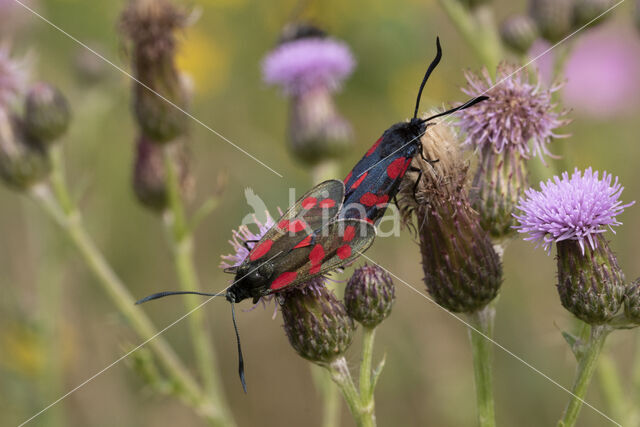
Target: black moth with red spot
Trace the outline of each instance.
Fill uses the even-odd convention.
[[[264,296],[278,292],[306,282],[350,262],[371,246],[376,234],[375,227],[366,221],[357,219],[337,219],[343,205],[345,188],[343,182],[338,180],[329,180],[318,185],[302,196],[278,221],[251,249],[246,259],[238,266],[230,268],[224,271],[236,274],[233,283],[226,291],[218,294],[182,291],[162,292],[151,295],[137,302],[137,304],[171,295],[188,294],[195,294],[207,296],[224,296],[231,304],[233,322],[237,340],[239,360],[239,374],[244,391],[246,392],[243,360],[235,317],[234,304],[248,298],[252,298],[254,303]]]
[[[373,224],[377,223],[382,217],[390,200],[394,199],[400,188],[401,182],[413,159],[419,152],[422,156],[422,147],[421,138],[428,128],[430,120],[470,107],[489,98],[482,96],[473,99],[460,106],[425,119],[417,119],[421,94],[428,79],[443,55],[438,37],[436,41],[437,52],[436,56],[427,69],[419,90],[413,117],[407,122],[396,123],[386,130],[383,134],[365,154],[344,180],[346,189],[343,209],[340,214],[340,218],[361,218]]]

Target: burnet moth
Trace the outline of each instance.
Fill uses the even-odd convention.
[[[225,296],[226,300],[231,303],[233,324],[237,339],[240,379],[245,393],[246,389],[243,359],[235,316],[234,304],[251,297],[255,303],[262,297],[302,284],[317,276],[324,274],[352,261],[371,246],[376,235],[375,227],[366,221],[352,218],[338,218],[344,201],[345,186],[343,182],[338,180],[328,180],[318,185],[299,198],[282,216],[272,228],[267,231],[261,239],[252,246],[246,259],[238,266],[227,269],[226,272],[235,274],[235,278],[231,286],[221,293],[215,294],[199,292],[178,291],[162,292],[150,295],[136,303],[138,304],[171,295],[192,294],[207,296]]]
[[[418,119],[418,114],[421,96],[426,83],[429,77],[441,60],[442,54],[439,37],[436,41],[437,53],[426,72],[418,92],[413,116],[409,121],[397,123],[388,128],[378,140],[369,149],[344,180],[346,190],[344,202],[345,206],[340,214],[340,218],[362,218],[373,224],[377,223],[383,216],[387,206],[394,199],[400,188],[401,182],[413,159],[418,153],[422,154],[421,136],[427,131],[428,126],[435,124],[428,121],[470,107],[489,98],[485,96],[476,97],[457,107],[432,116],[425,119]],[[438,159],[424,159],[432,162]]]

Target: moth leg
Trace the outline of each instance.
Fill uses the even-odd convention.
[[[418,187],[419,184],[423,174],[422,170],[420,170],[417,178],[415,183],[413,187],[413,196],[417,201],[416,195]]]
[[[243,244],[247,250],[251,251],[252,249],[252,247],[249,247],[248,243],[253,243],[254,245],[254,247],[256,243],[260,241],[258,240],[245,240],[247,241],[243,241]]]

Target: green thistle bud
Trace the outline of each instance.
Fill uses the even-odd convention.
[[[331,92],[326,87],[316,87],[316,88],[297,94],[292,97],[289,126],[290,144],[291,152],[300,160],[308,164],[316,164],[328,158],[336,158],[348,151],[352,144],[352,130],[350,124],[337,112]]]
[[[47,83],[41,82],[34,85],[29,89],[25,101],[25,107],[24,124],[26,132],[34,139],[44,144],[50,144],[65,133],[70,123],[71,115],[68,103],[64,95],[55,87]]]
[[[133,62],[136,79],[141,83],[134,83],[134,110],[140,128],[149,138],[158,143],[166,143],[186,133],[188,118],[181,109],[186,109],[188,99],[188,95],[175,65],[175,32],[186,25],[186,15],[167,0],[131,0],[121,19],[121,28],[132,42]]]
[[[558,290],[563,307],[588,324],[602,324],[612,319],[622,306],[624,290],[624,276],[613,253],[610,249],[607,241],[599,234],[592,237],[597,241],[594,249],[588,244],[581,246],[579,242],[574,240],[565,240],[557,242]]]
[[[27,136],[23,124],[15,117],[9,118],[4,112],[0,111],[0,176],[8,186],[20,191],[24,191],[33,185],[47,178],[51,169],[50,159],[45,149]]]
[[[360,323],[365,327],[374,328],[390,315],[393,304],[395,300],[395,287],[391,277],[386,271],[379,267],[374,265],[366,265],[355,270],[346,287],[344,296],[345,304],[349,316]]]
[[[514,15],[503,21],[500,27],[500,35],[505,44],[516,53],[523,54],[527,53],[531,47],[533,43],[539,36],[537,27],[535,22],[531,17],[524,15]]]
[[[591,26],[598,25],[605,21],[610,14],[604,12],[612,6],[614,2],[611,0],[573,0],[575,1],[574,5],[573,22],[575,28],[579,28],[587,24]]]
[[[353,337],[354,325],[352,320],[347,314],[345,306],[337,299],[333,293],[324,286],[323,279],[315,279],[306,287],[302,289],[295,289],[285,293],[283,299],[282,311],[284,322],[284,328],[290,343],[297,353],[302,357],[318,364],[328,364],[344,353],[349,346]]]
[[[526,161],[516,150],[506,150],[501,153],[496,153],[492,146],[487,145],[482,150],[479,166],[475,174],[470,192],[470,197],[473,208],[479,212],[482,227],[489,232],[492,238],[499,240],[512,236],[516,231],[513,227],[517,222],[513,215],[517,203],[527,187],[527,176]]]
[[[624,308],[625,316],[631,321],[636,324],[640,324],[640,277],[634,281],[630,283],[626,286],[624,302]]]
[[[141,204],[153,210],[161,212],[167,208],[169,203],[166,183],[165,162],[163,150],[168,148],[154,143],[144,136],[140,136],[136,144],[136,152],[133,179],[133,186],[136,197]],[[172,146],[174,160],[180,180],[181,197],[189,198],[192,193],[193,181],[188,170],[188,157],[184,143],[179,143]]]
[[[572,28],[573,20],[573,0],[531,0],[529,9],[531,15],[537,24],[539,32],[544,38],[553,43],[557,42],[569,34]]]

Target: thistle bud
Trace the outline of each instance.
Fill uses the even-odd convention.
[[[345,289],[344,299],[347,312],[351,318],[368,328],[374,328],[389,316],[395,299],[395,287],[391,277],[386,271],[379,267],[374,265],[366,265],[357,269],[349,280]]]
[[[291,104],[289,126],[289,142],[292,153],[300,160],[308,164],[316,164],[326,159],[339,157],[352,145],[352,130],[350,125],[338,112],[333,99],[333,93],[339,89],[343,81],[353,70],[355,62],[348,47],[343,43],[328,37],[323,31],[308,25],[295,25],[286,27],[281,37],[279,46],[267,55],[263,62],[263,78],[266,83],[280,86],[285,94],[291,97]]]
[[[519,54],[526,54],[529,50],[534,42],[539,36],[537,27],[535,22],[531,17],[524,15],[515,15],[506,19],[500,26],[500,34],[502,39],[507,46],[515,52]]]
[[[562,304],[566,309],[588,324],[602,324],[613,318],[622,306],[624,290],[624,275],[618,265],[616,257],[610,249],[605,239],[600,236],[594,236],[598,241],[596,248],[588,246],[583,250],[578,241],[570,240],[557,242],[558,290]]]
[[[166,0],[131,0],[121,17],[121,28],[132,42],[133,64],[137,81],[134,87],[134,111],[141,130],[152,140],[158,143],[168,142],[184,134],[187,128],[188,118],[181,109],[185,109],[188,98],[183,82],[175,66],[175,55],[176,45],[175,32],[186,25],[186,14]]]
[[[23,123],[16,118],[7,116],[5,112],[0,109],[0,176],[6,184],[16,190],[23,191],[46,178],[51,170],[50,160],[44,148],[37,144],[26,135]]]
[[[513,214],[518,201],[523,194],[527,185],[527,172],[525,159],[518,153],[512,150],[507,150],[501,153],[495,153],[492,146],[485,146],[482,151],[478,169],[475,174],[470,191],[470,197],[473,208],[479,212],[482,227],[487,230],[493,239],[500,240],[512,235],[517,231],[512,227],[517,224]]]
[[[136,143],[136,153],[134,166],[133,183],[134,192],[139,202],[150,209],[157,211],[162,211],[167,208],[169,202],[166,181],[165,161],[163,150],[168,148],[154,143],[144,136],[140,136]],[[192,192],[193,183],[188,170],[188,157],[183,142],[172,145],[174,161],[181,184],[180,188],[182,197],[188,198]]]
[[[640,324],[640,278],[639,278],[632,282],[627,285],[625,290],[624,307],[625,316],[631,321],[636,324]]]
[[[25,129],[29,136],[45,145],[52,143],[66,132],[70,122],[71,115],[68,103],[64,95],[55,87],[47,83],[41,82],[33,85],[29,90],[26,97],[25,102],[24,123]]]
[[[284,328],[290,343],[297,353],[302,357],[318,364],[328,364],[346,351],[352,341],[354,328],[353,320],[348,316],[345,306],[336,298],[332,291],[328,290],[324,285],[323,279],[314,279],[309,285],[301,289],[294,289],[284,294],[283,299],[282,311],[284,322]]]
[[[604,13],[615,3],[611,0],[574,0],[573,24],[576,29],[588,24],[592,26],[598,25],[605,21],[610,14]]]
[[[541,35],[547,40],[553,43],[557,42],[569,34],[572,28],[573,20],[573,0],[531,0],[529,9],[531,15],[537,24],[538,29]]]

